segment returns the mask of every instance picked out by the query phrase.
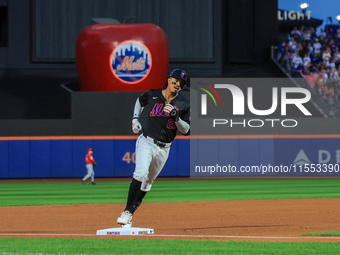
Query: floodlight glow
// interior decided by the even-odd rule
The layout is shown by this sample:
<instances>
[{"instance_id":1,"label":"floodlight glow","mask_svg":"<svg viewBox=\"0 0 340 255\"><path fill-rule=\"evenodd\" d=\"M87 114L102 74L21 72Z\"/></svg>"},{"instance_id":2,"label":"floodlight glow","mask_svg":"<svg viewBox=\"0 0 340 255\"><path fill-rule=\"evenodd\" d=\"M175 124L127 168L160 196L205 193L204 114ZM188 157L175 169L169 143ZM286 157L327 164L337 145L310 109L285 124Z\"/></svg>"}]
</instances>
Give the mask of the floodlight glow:
<instances>
[{"instance_id":1,"label":"floodlight glow","mask_svg":"<svg viewBox=\"0 0 340 255\"><path fill-rule=\"evenodd\" d=\"M303 9L307 9L308 6L310 6L306 3L302 3L301 5L300 3L300 8Z\"/></svg>"}]
</instances>

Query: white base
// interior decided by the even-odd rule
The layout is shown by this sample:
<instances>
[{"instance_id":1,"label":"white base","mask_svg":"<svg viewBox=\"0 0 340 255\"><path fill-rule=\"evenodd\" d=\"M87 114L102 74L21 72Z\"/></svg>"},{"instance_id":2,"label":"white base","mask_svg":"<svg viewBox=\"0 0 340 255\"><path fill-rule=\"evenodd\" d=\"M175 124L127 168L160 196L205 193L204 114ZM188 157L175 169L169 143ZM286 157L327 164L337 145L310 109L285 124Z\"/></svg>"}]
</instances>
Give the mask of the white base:
<instances>
[{"instance_id":1,"label":"white base","mask_svg":"<svg viewBox=\"0 0 340 255\"><path fill-rule=\"evenodd\" d=\"M146 228L141 228L133 227L127 228L120 227L116 228L111 228L99 230L98 229L96 235L139 235L154 234L154 229Z\"/></svg>"}]
</instances>

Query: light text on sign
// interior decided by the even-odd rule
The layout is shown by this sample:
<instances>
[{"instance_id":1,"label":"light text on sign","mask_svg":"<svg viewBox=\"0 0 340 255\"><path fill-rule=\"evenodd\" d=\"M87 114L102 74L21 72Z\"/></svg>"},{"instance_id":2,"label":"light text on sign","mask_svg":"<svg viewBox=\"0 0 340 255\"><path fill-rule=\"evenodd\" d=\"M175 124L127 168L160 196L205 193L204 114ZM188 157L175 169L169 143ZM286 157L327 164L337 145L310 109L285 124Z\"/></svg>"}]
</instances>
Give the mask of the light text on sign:
<instances>
[{"instance_id":1,"label":"light text on sign","mask_svg":"<svg viewBox=\"0 0 340 255\"><path fill-rule=\"evenodd\" d=\"M303 12L295 11L282 11L278 10L278 20L303 20L305 19L310 20L311 18L311 11L309 10L305 12L305 15Z\"/></svg>"}]
</instances>

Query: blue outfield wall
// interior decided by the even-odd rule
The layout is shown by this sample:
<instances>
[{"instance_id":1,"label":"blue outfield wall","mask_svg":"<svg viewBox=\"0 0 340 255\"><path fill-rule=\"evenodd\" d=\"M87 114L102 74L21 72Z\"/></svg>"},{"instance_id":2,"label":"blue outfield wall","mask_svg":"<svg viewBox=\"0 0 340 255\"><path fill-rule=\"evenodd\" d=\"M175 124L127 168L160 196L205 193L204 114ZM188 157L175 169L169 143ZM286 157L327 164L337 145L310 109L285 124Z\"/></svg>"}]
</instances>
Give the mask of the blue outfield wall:
<instances>
[{"instance_id":1,"label":"blue outfield wall","mask_svg":"<svg viewBox=\"0 0 340 255\"><path fill-rule=\"evenodd\" d=\"M119 137L109 138L79 138L75 137L67 138L55 138L42 137L40 138L11 138L7 139L3 138L0 142L0 159L2 163L0 174L0 178L56 178L83 177L87 172L85 165L85 157L88 148L93 148L93 155L98 165L94 167L95 177L131 177L134 169L134 162L135 158L134 154L136 137L120 139ZM189 176L189 140L176 139L173 144L169 158L160 176Z\"/></svg>"},{"instance_id":2,"label":"blue outfield wall","mask_svg":"<svg viewBox=\"0 0 340 255\"><path fill-rule=\"evenodd\" d=\"M190 144L190 175L193 177L230 177L234 176L243 177L255 176L259 177L272 176L311 176L315 177L322 176L340 176L340 135L292 135L292 137L275 135L277 136L255 137L247 136L231 138L219 138L191 139Z\"/></svg>"},{"instance_id":3,"label":"blue outfield wall","mask_svg":"<svg viewBox=\"0 0 340 255\"><path fill-rule=\"evenodd\" d=\"M167 177L185 177L189 176L206 177L257 176L294 176L298 175L329 176L339 176L340 152L340 136L334 136L296 137L243 137L216 139L189 139L185 137L180 137L174 141L169 158L160 176ZM93 148L95 160L99 163L94 168L96 177L131 177L134 169L134 154L136 137L129 137L122 137L29 137L25 138L13 137L0 139L0 157L1 163L0 178L55 178L82 177L86 174L85 161L85 156L89 147ZM209 173L205 172L195 173L195 167L212 166L234 166L237 172ZM283 166L290 167L290 172L275 171L263 172L266 166L278 167ZM240 172L241 166L248 166L248 172ZM303 164L307 164L308 169L302 168ZM262 171L254 171L260 167L262 167ZM249 167L253 167L252 172Z\"/></svg>"}]
</instances>

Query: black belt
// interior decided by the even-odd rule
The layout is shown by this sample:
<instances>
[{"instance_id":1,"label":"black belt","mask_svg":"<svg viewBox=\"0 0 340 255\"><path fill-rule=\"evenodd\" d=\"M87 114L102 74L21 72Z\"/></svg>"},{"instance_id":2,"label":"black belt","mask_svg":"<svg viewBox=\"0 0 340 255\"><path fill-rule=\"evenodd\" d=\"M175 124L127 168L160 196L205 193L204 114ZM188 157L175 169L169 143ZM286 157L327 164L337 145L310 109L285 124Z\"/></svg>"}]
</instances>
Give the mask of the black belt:
<instances>
[{"instance_id":1,"label":"black belt","mask_svg":"<svg viewBox=\"0 0 340 255\"><path fill-rule=\"evenodd\" d=\"M167 143L161 142L155 139L153 139L154 138L148 136L143 133L143 136L148 139L152 139L153 140L154 144L155 144L160 147L163 148L167 146L167 144L169 148L170 147L173 145L171 143Z\"/></svg>"}]
</instances>

